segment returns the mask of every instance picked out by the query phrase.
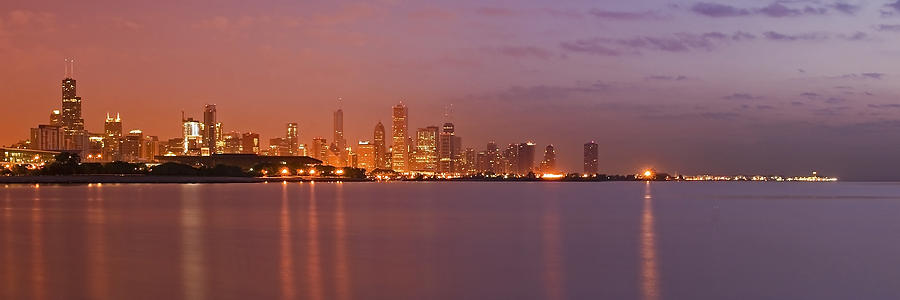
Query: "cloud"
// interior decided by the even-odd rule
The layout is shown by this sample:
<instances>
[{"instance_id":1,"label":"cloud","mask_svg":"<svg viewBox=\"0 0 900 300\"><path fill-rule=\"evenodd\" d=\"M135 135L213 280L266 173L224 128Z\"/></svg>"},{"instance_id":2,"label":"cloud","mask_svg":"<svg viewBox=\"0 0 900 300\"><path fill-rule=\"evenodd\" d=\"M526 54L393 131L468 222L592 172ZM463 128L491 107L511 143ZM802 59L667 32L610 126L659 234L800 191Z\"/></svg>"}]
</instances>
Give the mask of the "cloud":
<instances>
[{"instance_id":1,"label":"cloud","mask_svg":"<svg viewBox=\"0 0 900 300\"><path fill-rule=\"evenodd\" d=\"M708 32L703 34L685 33L678 33L667 36L641 36L629 38L600 38L584 39L561 43L562 48L569 51L590 54L608 56L616 56L629 54L634 55L640 54L644 51L681 52L687 52L695 50L711 50L719 44L737 41L755 39L754 35L743 32L736 32L732 34L727 34L719 32Z\"/></svg>"},{"instance_id":2,"label":"cloud","mask_svg":"<svg viewBox=\"0 0 900 300\"><path fill-rule=\"evenodd\" d=\"M492 50L497 53L506 56L518 58L526 58L530 57L542 59L548 59L554 57L554 54L550 51L543 48L532 46L502 46Z\"/></svg>"},{"instance_id":3,"label":"cloud","mask_svg":"<svg viewBox=\"0 0 900 300\"><path fill-rule=\"evenodd\" d=\"M688 80L690 79L686 76L682 75L653 75L645 77L645 80L666 81L681 81Z\"/></svg>"},{"instance_id":4,"label":"cloud","mask_svg":"<svg viewBox=\"0 0 900 300\"><path fill-rule=\"evenodd\" d=\"M596 9L589 10L589 14L600 19L619 20L646 20L659 19L662 17L653 11L633 12L615 11Z\"/></svg>"},{"instance_id":5,"label":"cloud","mask_svg":"<svg viewBox=\"0 0 900 300\"><path fill-rule=\"evenodd\" d=\"M870 104L866 105L870 108L883 109L896 109L900 108L900 104L892 103L889 104Z\"/></svg>"},{"instance_id":6,"label":"cloud","mask_svg":"<svg viewBox=\"0 0 900 300\"><path fill-rule=\"evenodd\" d=\"M499 7L481 7L474 11L478 14L488 16L499 16L504 17L520 15L518 12L511 9Z\"/></svg>"},{"instance_id":7,"label":"cloud","mask_svg":"<svg viewBox=\"0 0 900 300\"><path fill-rule=\"evenodd\" d=\"M859 73L845 74L835 77L837 78L842 79L870 79L879 80L885 78L887 75L883 73L873 72L867 72L863 73Z\"/></svg>"},{"instance_id":8,"label":"cloud","mask_svg":"<svg viewBox=\"0 0 900 300\"><path fill-rule=\"evenodd\" d=\"M900 24L880 24L875 26L875 30L885 32L900 32Z\"/></svg>"},{"instance_id":9,"label":"cloud","mask_svg":"<svg viewBox=\"0 0 900 300\"><path fill-rule=\"evenodd\" d=\"M897 0L893 2L889 2L889 3L884 5L884 7L892 11L893 12L900 12L900 0ZM882 11L882 14L887 13L884 11ZM886 12L888 13L892 12L891 11Z\"/></svg>"},{"instance_id":10,"label":"cloud","mask_svg":"<svg viewBox=\"0 0 900 300\"><path fill-rule=\"evenodd\" d=\"M861 5L856 5L840 2L838 2L830 6L837 11L850 15L854 15L861 9Z\"/></svg>"},{"instance_id":11,"label":"cloud","mask_svg":"<svg viewBox=\"0 0 900 300\"><path fill-rule=\"evenodd\" d=\"M689 8L694 13L709 17L719 18L728 17L736 17L756 15L777 18L805 16L806 15L822 15L827 13L829 7L846 14L855 14L860 8L859 6L840 2L827 6L812 6L808 5L802 6L796 6L797 3L819 3L814 1L776 1L763 7L753 8L742 8L731 5L707 2L697 2Z\"/></svg>"},{"instance_id":12,"label":"cloud","mask_svg":"<svg viewBox=\"0 0 900 300\"><path fill-rule=\"evenodd\" d=\"M743 16L750 15L752 12L746 9L737 8L733 6L714 3L699 2L691 6L690 10L696 13L710 17L726 17Z\"/></svg>"},{"instance_id":13,"label":"cloud","mask_svg":"<svg viewBox=\"0 0 900 300\"><path fill-rule=\"evenodd\" d=\"M728 100L752 100L760 99L764 98L761 96L753 95L748 93L744 93L738 92L739 93L734 93L730 95L724 96L721 98Z\"/></svg>"},{"instance_id":14,"label":"cloud","mask_svg":"<svg viewBox=\"0 0 900 300\"><path fill-rule=\"evenodd\" d=\"M825 40L829 38L829 35L824 33L814 33L792 34L786 34L780 33L773 31L768 31L763 33L763 37L768 40L777 41L808 41Z\"/></svg>"}]
</instances>

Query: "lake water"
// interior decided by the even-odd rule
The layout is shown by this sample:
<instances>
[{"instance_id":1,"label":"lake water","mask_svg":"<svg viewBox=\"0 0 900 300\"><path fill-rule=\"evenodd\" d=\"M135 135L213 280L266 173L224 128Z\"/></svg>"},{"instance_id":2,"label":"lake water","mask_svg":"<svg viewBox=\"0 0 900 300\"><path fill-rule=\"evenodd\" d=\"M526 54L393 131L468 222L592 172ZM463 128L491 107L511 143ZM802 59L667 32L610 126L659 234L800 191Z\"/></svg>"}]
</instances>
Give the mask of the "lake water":
<instances>
[{"instance_id":1,"label":"lake water","mask_svg":"<svg viewBox=\"0 0 900 300\"><path fill-rule=\"evenodd\" d=\"M0 299L537 299L896 299L900 294L900 183L692 183L680 182L538 183L388 183L285 183L168 185L0 185Z\"/></svg>"}]
</instances>

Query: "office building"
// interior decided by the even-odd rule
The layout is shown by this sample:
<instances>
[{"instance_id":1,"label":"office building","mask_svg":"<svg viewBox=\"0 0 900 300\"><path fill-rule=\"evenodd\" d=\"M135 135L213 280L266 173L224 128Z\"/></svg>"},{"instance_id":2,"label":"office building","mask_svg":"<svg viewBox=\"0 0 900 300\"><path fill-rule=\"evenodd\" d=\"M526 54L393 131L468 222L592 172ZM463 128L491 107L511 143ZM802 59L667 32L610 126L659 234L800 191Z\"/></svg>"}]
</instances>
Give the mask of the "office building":
<instances>
[{"instance_id":1,"label":"office building","mask_svg":"<svg viewBox=\"0 0 900 300\"><path fill-rule=\"evenodd\" d=\"M584 174L591 175L597 174L599 171L598 164L599 152L598 144L593 141L584 144Z\"/></svg>"},{"instance_id":2,"label":"office building","mask_svg":"<svg viewBox=\"0 0 900 300\"><path fill-rule=\"evenodd\" d=\"M408 171L409 158L408 131L408 109L402 102L392 108L392 163L392 169L399 172L403 172Z\"/></svg>"}]
</instances>

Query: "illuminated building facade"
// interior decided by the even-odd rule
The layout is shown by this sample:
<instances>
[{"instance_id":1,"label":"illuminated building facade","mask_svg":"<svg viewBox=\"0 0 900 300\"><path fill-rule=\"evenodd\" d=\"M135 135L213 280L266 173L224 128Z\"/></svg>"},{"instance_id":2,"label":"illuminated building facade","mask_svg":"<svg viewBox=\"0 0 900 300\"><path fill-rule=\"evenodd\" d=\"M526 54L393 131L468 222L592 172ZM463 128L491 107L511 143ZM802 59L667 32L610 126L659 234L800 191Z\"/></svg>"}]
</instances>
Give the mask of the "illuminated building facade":
<instances>
[{"instance_id":1,"label":"illuminated building facade","mask_svg":"<svg viewBox=\"0 0 900 300\"><path fill-rule=\"evenodd\" d=\"M599 159L599 148L598 144L593 141L584 144L584 164L583 168L584 170L584 174L590 175L597 174L599 171L598 163Z\"/></svg>"},{"instance_id":2,"label":"illuminated building facade","mask_svg":"<svg viewBox=\"0 0 900 300\"><path fill-rule=\"evenodd\" d=\"M221 127L217 122L217 110L215 104L207 104L204 106L203 117L203 123L202 130L203 144L201 152L207 155L211 153L219 153L220 147L218 147L218 138L221 138Z\"/></svg>"},{"instance_id":3,"label":"illuminated building facade","mask_svg":"<svg viewBox=\"0 0 900 300\"><path fill-rule=\"evenodd\" d=\"M317 137L312 140L311 157L315 158L324 162L326 162L327 158L328 146L326 138Z\"/></svg>"},{"instance_id":4,"label":"illuminated building facade","mask_svg":"<svg viewBox=\"0 0 900 300\"><path fill-rule=\"evenodd\" d=\"M390 169L390 162L387 153L386 145L385 140L385 129L382 123L378 122L375 127L373 139L374 153L375 164L377 168Z\"/></svg>"},{"instance_id":5,"label":"illuminated building facade","mask_svg":"<svg viewBox=\"0 0 900 300\"><path fill-rule=\"evenodd\" d=\"M551 173L557 171L556 166L556 154L555 149L553 145L548 145L545 149L543 158L540 164L540 171L544 173Z\"/></svg>"},{"instance_id":6,"label":"illuminated building facade","mask_svg":"<svg viewBox=\"0 0 900 300\"><path fill-rule=\"evenodd\" d=\"M31 148L38 150L62 150L64 145L63 144L64 139L63 138L64 134L63 130L60 126L48 125L39 125L38 128L31 128Z\"/></svg>"},{"instance_id":7,"label":"illuminated building facade","mask_svg":"<svg viewBox=\"0 0 900 300\"><path fill-rule=\"evenodd\" d=\"M223 135L223 154L237 154L242 153L242 137L241 133L232 131Z\"/></svg>"},{"instance_id":8,"label":"illuminated building facade","mask_svg":"<svg viewBox=\"0 0 900 300\"><path fill-rule=\"evenodd\" d=\"M88 145L88 139L87 134L84 129L84 120L82 116L82 98L77 95L77 83L73 76L74 62L67 60L66 78L62 80L61 89L62 87L62 102L59 120L59 125L64 129L64 148L72 150L86 150Z\"/></svg>"},{"instance_id":9,"label":"illuminated building facade","mask_svg":"<svg viewBox=\"0 0 900 300\"><path fill-rule=\"evenodd\" d=\"M129 162L136 162L142 160L142 152L143 132L140 130L132 130L123 138L121 146L121 160Z\"/></svg>"},{"instance_id":10,"label":"illuminated building facade","mask_svg":"<svg viewBox=\"0 0 900 300\"><path fill-rule=\"evenodd\" d=\"M246 154L260 154L260 137L258 133L247 132L242 134L241 139L241 153Z\"/></svg>"},{"instance_id":11,"label":"illuminated building facade","mask_svg":"<svg viewBox=\"0 0 900 300\"><path fill-rule=\"evenodd\" d=\"M455 126L451 123L445 123L442 128L442 130L439 135L438 152L438 172L445 173L458 172L457 164L459 159L460 151L461 147L459 139L455 137Z\"/></svg>"},{"instance_id":12,"label":"illuminated building facade","mask_svg":"<svg viewBox=\"0 0 900 300\"><path fill-rule=\"evenodd\" d=\"M182 155L202 155L204 147L203 130L203 124L200 122L192 118L188 118L182 120Z\"/></svg>"},{"instance_id":13,"label":"illuminated building facade","mask_svg":"<svg viewBox=\"0 0 900 300\"><path fill-rule=\"evenodd\" d=\"M286 129L286 138L289 150L289 155L294 156L305 155L299 153L299 131L297 123L288 123Z\"/></svg>"},{"instance_id":14,"label":"illuminated building facade","mask_svg":"<svg viewBox=\"0 0 900 300\"><path fill-rule=\"evenodd\" d=\"M400 172L408 171L409 158L408 155L409 150L408 139L408 109L404 104L400 103L392 108L392 162L391 166L393 170Z\"/></svg>"},{"instance_id":15,"label":"illuminated building facade","mask_svg":"<svg viewBox=\"0 0 900 300\"><path fill-rule=\"evenodd\" d=\"M114 118L108 114L104 125L103 156L107 161L123 160L122 154L123 130L122 122L118 112Z\"/></svg>"},{"instance_id":16,"label":"illuminated building facade","mask_svg":"<svg viewBox=\"0 0 900 300\"><path fill-rule=\"evenodd\" d=\"M160 148L160 142L158 136L148 136L143 137L142 141L141 150L141 154L140 156L143 161L150 162L156 162L156 156L161 155Z\"/></svg>"},{"instance_id":17,"label":"illuminated building facade","mask_svg":"<svg viewBox=\"0 0 900 300\"><path fill-rule=\"evenodd\" d=\"M416 145L413 157L413 169L417 171L433 172L437 171L438 157L438 149L437 149L439 130L438 126L428 126L428 127L418 129L416 133Z\"/></svg>"},{"instance_id":18,"label":"illuminated building facade","mask_svg":"<svg viewBox=\"0 0 900 300\"><path fill-rule=\"evenodd\" d=\"M373 142L367 141L359 141L357 148L357 167L364 169L370 172L378 168L376 164L375 157L375 146Z\"/></svg>"}]
</instances>

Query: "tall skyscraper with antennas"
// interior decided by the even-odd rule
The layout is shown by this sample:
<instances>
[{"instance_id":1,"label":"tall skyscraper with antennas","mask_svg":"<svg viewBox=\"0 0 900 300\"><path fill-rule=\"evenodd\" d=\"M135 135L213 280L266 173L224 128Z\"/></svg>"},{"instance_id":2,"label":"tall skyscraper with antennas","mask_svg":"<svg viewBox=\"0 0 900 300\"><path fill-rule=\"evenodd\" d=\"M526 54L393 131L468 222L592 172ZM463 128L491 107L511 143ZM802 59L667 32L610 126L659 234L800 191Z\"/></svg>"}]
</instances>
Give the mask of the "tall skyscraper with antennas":
<instances>
[{"instance_id":1,"label":"tall skyscraper with antennas","mask_svg":"<svg viewBox=\"0 0 900 300\"><path fill-rule=\"evenodd\" d=\"M67 146L68 149L83 149L87 146L86 139L86 134L84 130L84 120L82 116L82 98L77 96L76 87L76 81L74 78L74 60L70 59L65 59L65 77L62 81L62 102L60 116L60 124L63 128Z\"/></svg>"}]
</instances>

